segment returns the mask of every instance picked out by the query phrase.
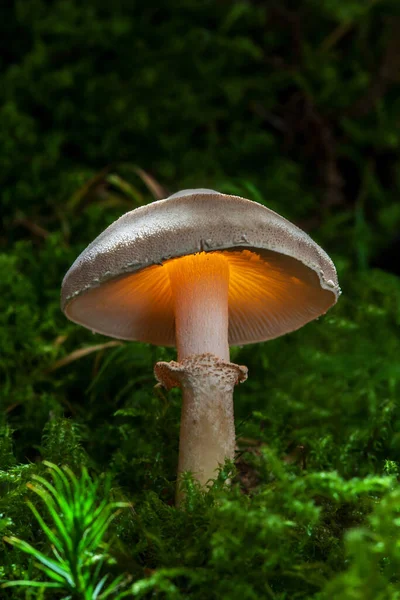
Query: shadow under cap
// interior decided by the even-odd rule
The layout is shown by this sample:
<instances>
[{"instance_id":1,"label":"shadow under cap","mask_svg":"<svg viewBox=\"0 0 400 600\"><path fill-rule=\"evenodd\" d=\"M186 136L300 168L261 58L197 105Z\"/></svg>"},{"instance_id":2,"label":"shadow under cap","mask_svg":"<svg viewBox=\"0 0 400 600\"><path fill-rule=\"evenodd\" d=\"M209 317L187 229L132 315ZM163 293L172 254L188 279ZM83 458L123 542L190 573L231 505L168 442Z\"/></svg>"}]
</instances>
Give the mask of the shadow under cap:
<instances>
[{"instance_id":1,"label":"shadow under cap","mask_svg":"<svg viewBox=\"0 0 400 600\"><path fill-rule=\"evenodd\" d=\"M257 203L235 196L224 195L212 190L182 190L165 200L158 201L125 214L109 227L84 250L67 273L63 281L61 304L68 318L97 332L121 339L139 340L162 345L175 345L173 304L167 271L162 265L170 259L200 252L221 252L228 258L230 271L229 304L229 344L244 344L270 339L296 329L327 311L336 301L340 293L335 267L326 253L303 231L276 213Z\"/></svg>"}]
</instances>

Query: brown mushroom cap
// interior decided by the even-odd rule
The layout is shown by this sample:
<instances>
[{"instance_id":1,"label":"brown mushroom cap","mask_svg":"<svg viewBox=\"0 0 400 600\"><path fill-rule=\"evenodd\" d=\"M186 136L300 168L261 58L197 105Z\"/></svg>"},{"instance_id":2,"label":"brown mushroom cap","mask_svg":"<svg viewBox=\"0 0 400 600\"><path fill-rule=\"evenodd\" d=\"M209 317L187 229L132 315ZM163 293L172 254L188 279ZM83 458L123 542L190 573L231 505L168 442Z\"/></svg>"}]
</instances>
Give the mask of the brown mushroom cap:
<instances>
[{"instance_id":1,"label":"brown mushroom cap","mask_svg":"<svg viewBox=\"0 0 400 600\"><path fill-rule=\"evenodd\" d=\"M328 255L303 231L273 211L259 204L237 196L226 195L207 189L186 190L126 213L103 232L81 253L67 273L62 283L61 306L68 318L97 332L117 338L170 346L175 344L174 305L166 261L201 252L222 252L229 262L229 344L244 344L267 340L297 329L324 313L336 302L340 292L335 267Z\"/></svg>"}]
</instances>

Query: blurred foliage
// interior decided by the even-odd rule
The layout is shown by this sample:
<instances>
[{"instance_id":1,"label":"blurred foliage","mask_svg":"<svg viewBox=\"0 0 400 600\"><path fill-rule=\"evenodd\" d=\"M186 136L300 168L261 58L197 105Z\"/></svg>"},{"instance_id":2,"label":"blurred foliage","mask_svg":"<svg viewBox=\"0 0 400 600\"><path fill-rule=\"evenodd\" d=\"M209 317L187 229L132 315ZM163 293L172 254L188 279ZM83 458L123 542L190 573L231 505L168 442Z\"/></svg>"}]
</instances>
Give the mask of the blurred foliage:
<instances>
[{"instance_id":1,"label":"blurred foliage","mask_svg":"<svg viewBox=\"0 0 400 600\"><path fill-rule=\"evenodd\" d=\"M397 276L372 267L400 230L400 41L400 4L395 0L176 1L170 0L159 6L137 1L18 0L2 4L0 131L1 230L0 235L0 530L2 537L23 539L32 549L0 540L0 579L41 582L50 579L36 565L38 557L52 557L57 527L29 482L49 480L43 460L71 468L73 485L83 486L93 507L128 499L132 508L121 511L105 531L100 546L78 551L77 562L96 557L108 582L125 582L111 597L212 600L294 599L389 600L400 598L399 496L400 442L400 282ZM208 495L201 492L189 476L186 481L186 504L181 510L173 507L181 399L175 390L166 396L154 385L153 363L174 358L174 350L133 343L113 343L67 321L58 308L61 278L80 251L118 216L169 191L198 186L239 194L267 205L304 228L334 257L344 295L326 316L287 337L256 346L232 349L232 359L249 367L249 380L234 393L239 456L234 467L226 464ZM47 589L3 588L1 599L86 598L80 589ZM230 489L223 482L233 468L237 473ZM32 518L27 498L39 520Z\"/></svg>"}]
</instances>

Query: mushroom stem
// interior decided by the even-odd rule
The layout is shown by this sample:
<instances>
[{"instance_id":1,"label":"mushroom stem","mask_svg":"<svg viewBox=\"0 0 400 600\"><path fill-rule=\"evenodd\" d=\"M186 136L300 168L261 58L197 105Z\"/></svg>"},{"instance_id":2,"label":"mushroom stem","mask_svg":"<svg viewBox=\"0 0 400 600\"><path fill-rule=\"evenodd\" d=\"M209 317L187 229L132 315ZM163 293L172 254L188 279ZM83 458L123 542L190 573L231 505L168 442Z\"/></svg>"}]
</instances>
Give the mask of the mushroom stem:
<instances>
[{"instance_id":1,"label":"mushroom stem","mask_svg":"<svg viewBox=\"0 0 400 600\"><path fill-rule=\"evenodd\" d=\"M233 391L235 384L246 379L248 369L230 363L228 337L228 302L229 266L225 256L215 253L201 253L170 261L167 265L174 299L176 336L179 362L157 363L155 370L156 377L167 388L178 386L182 388L183 401L182 408L178 471L178 481L183 472L190 471L203 486L210 480L215 477L218 466L224 463L226 458L234 459L235 437L233 403ZM181 499L178 482L177 501Z\"/></svg>"},{"instance_id":2,"label":"mushroom stem","mask_svg":"<svg viewBox=\"0 0 400 600\"><path fill-rule=\"evenodd\" d=\"M212 353L224 360L229 361L228 326L228 299L229 277L229 263L222 253L208 253L202 252L195 255L190 255L169 261L166 265L169 275L174 303L176 341L179 361L194 355L206 353Z\"/></svg>"},{"instance_id":3,"label":"mushroom stem","mask_svg":"<svg viewBox=\"0 0 400 600\"><path fill-rule=\"evenodd\" d=\"M177 386L182 388L183 398L181 421L178 471L178 482L182 472L191 471L201 485L206 485L209 480L215 478L217 468L224 463L226 458L234 460L235 436L233 401L234 385L247 379L247 368L224 361L212 354L206 353L201 355L196 355L179 362L158 362L155 368L156 377L168 389ZM181 498L178 483L177 502Z\"/></svg>"}]
</instances>

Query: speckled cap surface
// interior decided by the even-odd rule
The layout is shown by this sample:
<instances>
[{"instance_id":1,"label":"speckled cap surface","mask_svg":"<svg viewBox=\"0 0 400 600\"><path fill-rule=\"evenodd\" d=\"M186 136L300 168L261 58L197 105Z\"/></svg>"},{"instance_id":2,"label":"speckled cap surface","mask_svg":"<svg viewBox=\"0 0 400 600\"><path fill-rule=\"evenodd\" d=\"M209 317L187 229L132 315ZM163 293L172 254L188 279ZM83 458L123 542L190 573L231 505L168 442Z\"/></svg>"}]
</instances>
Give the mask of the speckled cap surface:
<instances>
[{"instance_id":1,"label":"speckled cap surface","mask_svg":"<svg viewBox=\"0 0 400 600\"><path fill-rule=\"evenodd\" d=\"M271 339L298 328L327 311L336 302L340 292L335 267L328 255L304 232L284 218L262 205L237 196L226 195L207 189L185 190L127 213L112 224L85 249L67 272L62 283L61 306L68 318L97 332L120 339L139 340L162 345L175 345L174 308L167 270L163 266L168 260L200 252L223 252L230 264L229 310L229 344L243 344Z\"/></svg>"}]
</instances>

